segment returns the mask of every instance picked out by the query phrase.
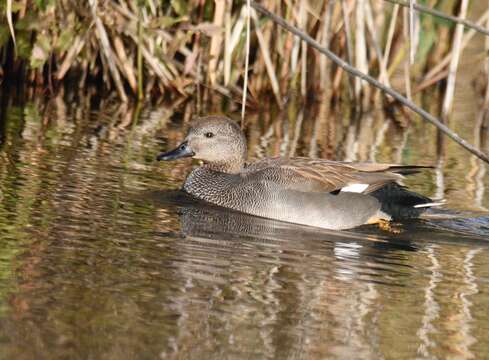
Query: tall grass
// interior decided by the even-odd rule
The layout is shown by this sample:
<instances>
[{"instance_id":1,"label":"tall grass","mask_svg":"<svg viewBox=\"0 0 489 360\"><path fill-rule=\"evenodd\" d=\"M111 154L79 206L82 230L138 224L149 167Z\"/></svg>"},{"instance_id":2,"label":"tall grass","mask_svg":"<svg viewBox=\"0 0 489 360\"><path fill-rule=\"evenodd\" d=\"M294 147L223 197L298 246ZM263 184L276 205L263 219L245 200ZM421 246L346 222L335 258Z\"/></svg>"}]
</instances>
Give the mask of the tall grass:
<instances>
[{"instance_id":1,"label":"tall grass","mask_svg":"<svg viewBox=\"0 0 489 360\"><path fill-rule=\"evenodd\" d=\"M249 18L245 1L219 0L176 0L166 1L144 0L90 0L86 2L67 0L2 0L0 4L2 20L0 24L0 74L4 81L15 81L54 90L65 83L82 88L88 83L95 83L109 90L116 90L121 100L160 94L192 96L201 91L216 91L240 103L244 79L248 75L248 106L258 105L262 97L270 94L279 105L295 92L308 96L329 95L331 99L351 101L366 107L379 96L362 81L349 79L341 68L333 65L294 36L259 16L252 10ZM449 110L459 56L474 31L464 32L460 26L456 31L453 23L380 0L309 1L293 0L286 2L266 0L260 3L288 20L361 70L410 96L448 78L449 85L444 107ZM465 16L468 1L447 0L441 1L428 0L426 4L448 14ZM249 70L246 74L246 23L251 18ZM484 25L489 16L488 10L477 21Z\"/></svg>"}]
</instances>

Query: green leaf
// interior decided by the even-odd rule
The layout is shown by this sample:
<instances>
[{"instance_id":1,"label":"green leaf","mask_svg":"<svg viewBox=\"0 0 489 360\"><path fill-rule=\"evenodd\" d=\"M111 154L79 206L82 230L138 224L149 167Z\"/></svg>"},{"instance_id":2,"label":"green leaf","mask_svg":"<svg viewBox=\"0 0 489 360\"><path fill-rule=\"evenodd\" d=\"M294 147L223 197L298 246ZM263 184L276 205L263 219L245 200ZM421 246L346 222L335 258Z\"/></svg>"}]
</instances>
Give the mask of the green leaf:
<instances>
[{"instance_id":1,"label":"green leaf","mask_svg":"<svg viewBox=\"0 0 489 360\"><path fill-rule=\"evenodd\" d=\"M31 14L27 14L24 18L20 19L17 20L15 24L15 30L20 31L37 30L42 28L41 23L38 18L36 19L35 20Z\"/></svg>"},{"instance_id":2,"label":"green leaf","mask_svg":"<svg viewBox=\"0 0 489 360\"><path fill-rule=\"evenodd\" d=\"M57 48L62 52L64 52L68 50L73 44L75 33L74 35L73 29L70 28L62 30L58 40L58 44Z\"/></svg>"},{"instance_id":3,"label":"green leaf","mask_svg":"<svg viewBox=\"0 0 489 360\"><path fill-rule=\"evenodd\" d=\"M171 0L171 4L176 13L181 16L188 15L188 2L183 0Z\"/></svg>"},{"instance_id":4,"label":"green leaf","mask_svg":"<svg viewBox=\"0 0 489 360\"><path fill-rule=\"evenodd\" d=\"M45 11L47 8L48 7L55 4L55 0L34 0L34 2L37 7L38 8L43 11Z\"/></svg>"},{"instance_id":5,"label":"green leaf","mask_svg":"<svg viewBox=\"0 0 489 360\"><path fill-rule=\"evenodd\" d=\"M429 52L433 45L437 37L437 33L433 30L429 31L421 30L420 39L417 53L416 58L420 61L424 61Z\"/></svg>"},{"instance_id":6,"label":"green leaf","mask_svg":"<svg viewBox=\"0 0 489 360\"><path fill-rule=\"evenodd\" d=\"M10 37L10 33L7 26L2 24L0 26L0 48L1 48L9 41Z\"/></svg>"},{"instance_id":7,"label":"green leaf","mask_svg":"<svg viewBox=\"0 0 489 360\"><path fill-rule=\"evenodd\" d=\"M17 44L17 53L19 57L25 59L29 59L31 55L32 47L30 39L31 33L29 32L21 31L23 32L19 32L16 34Z\"/></svg>"}]
</instances>

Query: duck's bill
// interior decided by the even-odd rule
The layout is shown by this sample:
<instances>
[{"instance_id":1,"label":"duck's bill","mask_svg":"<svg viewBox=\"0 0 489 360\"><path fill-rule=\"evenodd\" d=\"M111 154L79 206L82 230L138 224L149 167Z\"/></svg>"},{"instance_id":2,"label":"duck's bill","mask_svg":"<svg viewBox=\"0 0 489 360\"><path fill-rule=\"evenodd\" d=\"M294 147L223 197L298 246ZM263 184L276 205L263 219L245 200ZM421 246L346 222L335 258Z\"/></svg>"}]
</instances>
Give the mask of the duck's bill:
<instances>
[{"instance_id":1,"label":"duck's bill","mask_svg":"<svg viewBox=\"0 0 489 360\"><path fill-rule=\"evenodd\" d=\"M158 155L157 158L158 161L165 161L174 160L182 158L191 157L195 155L188 145L187 142L185 142L181 144L176 148L172 150Z\"/></svg>"}]
</instances>

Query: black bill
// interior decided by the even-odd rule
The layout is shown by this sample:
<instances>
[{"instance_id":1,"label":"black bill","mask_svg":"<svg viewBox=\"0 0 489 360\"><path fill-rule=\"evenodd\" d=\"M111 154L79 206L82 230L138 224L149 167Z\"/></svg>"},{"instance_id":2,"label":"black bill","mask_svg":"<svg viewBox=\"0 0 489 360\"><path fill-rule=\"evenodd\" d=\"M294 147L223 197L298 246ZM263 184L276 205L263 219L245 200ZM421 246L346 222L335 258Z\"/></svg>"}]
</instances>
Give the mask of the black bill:
<instances>
[{"instance_id":1,"label":"black bill","mask_svg":"<svg viewBox=\"0 0 489 360\"><path fill-rule=\"evenodd\" d=\"M159 154L156 159L159 161L164 160L162 161L166 161L173 160L188 157L194 156L195 155L188 145L187 142L184 142L181 144L176 148L170 151L163 153Z\"/></svg>"}]
</instances>

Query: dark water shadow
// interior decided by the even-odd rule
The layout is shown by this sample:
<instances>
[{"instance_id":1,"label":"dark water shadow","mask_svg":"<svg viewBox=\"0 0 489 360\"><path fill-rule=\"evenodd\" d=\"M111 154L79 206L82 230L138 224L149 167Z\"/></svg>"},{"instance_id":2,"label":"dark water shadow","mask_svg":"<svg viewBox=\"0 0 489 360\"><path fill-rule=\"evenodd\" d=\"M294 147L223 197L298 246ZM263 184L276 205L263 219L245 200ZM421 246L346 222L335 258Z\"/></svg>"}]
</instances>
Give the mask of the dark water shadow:
<instances>
[{"instance_id":1,"label":"dark water shadow","mask_svg":"<svg viewBox=\"0 0 489 360\"><path fill-rule=\"evenodd\" d=\"M397 225L401 232L397 233L381 230L375 225L368 225L345 231L329 230L282 222L241 213L197 200L182 191L150 191L143 197L152 201L155 207L167 209L178 214L181 226L181 236L188 237L198 236L216 240L237 241L251 240L255 241L284 242L333 242L337 241L346 242L363 242L370 243L374 247L386 250L406 250L414 251L420 246L433 243L455 243L477 245L489 245L489 216L459 213L447 210L437 210L437 218L428 220L418 219L404 222Z\"/></svg>"}]
</instances>

